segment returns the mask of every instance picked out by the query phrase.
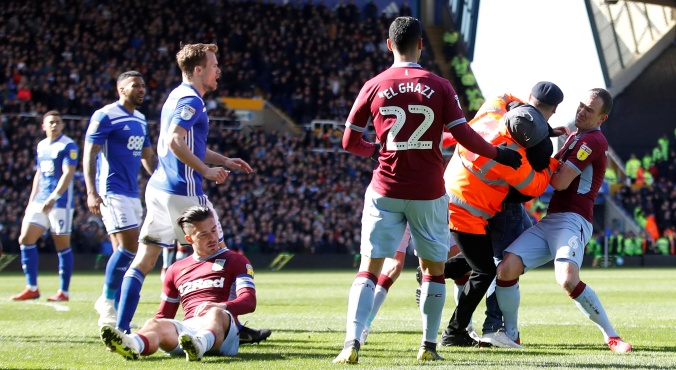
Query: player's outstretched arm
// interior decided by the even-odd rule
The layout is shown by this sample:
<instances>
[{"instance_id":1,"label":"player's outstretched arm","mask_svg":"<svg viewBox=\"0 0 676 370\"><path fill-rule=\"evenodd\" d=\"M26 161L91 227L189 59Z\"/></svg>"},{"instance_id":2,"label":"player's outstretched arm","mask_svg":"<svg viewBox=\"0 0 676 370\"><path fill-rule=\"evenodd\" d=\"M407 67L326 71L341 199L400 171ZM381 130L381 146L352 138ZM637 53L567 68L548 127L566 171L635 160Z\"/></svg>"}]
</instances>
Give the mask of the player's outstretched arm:
<instances>
[{"instance_id":1,"label":"player's outstretched arm","mask_svg":"<svg viewBox=\"0 0 676 370\"><path fill-rule=\"evenodd\" d=\"M248 174L253 171L252 167L245 161L239 158L229 158L222 155L207 148L205 155L205 163L212 164L224 166L232 170L238 170L244 172Z\"/></svg>"},{"instance_id":2,"label":"player's outstretched arm","mask_svg":"<svg viewBox=\"0 0 676 370\"><path fill-rule=\"evenodd\" d=\"M223 182L228 177L228 171L221 167L215 167L211 168L199 159L190 149L187 145L185 139L187 132L184 128L176 124L172 124L169 129L168 135L169 139L168 146L171 151L179 160L192 168L196 171L203 175L206 179L214 181L219 184Z\"/></svg>"},{"instance_id":3,"label":"player's outstretched arm","mask_svg":"<svg viewBox=\"0 0 676 370\"><path fill-rule=\"evenodd\" d=\"M239 158L227 158L226 161L225 166L230 169L233 170L239 170L244 172L248 174L252 172L253 170L249 164L243 160Z\"/></svg>"},{"instance_id":4,"label":"player's outstretched arm","mask_svg":"<svg viewBox=\"0 0 676 370\"><path fill-rule=\"evenodd\" d=\"M517 152L510 149L492 145L484 140L476 131L472 130L469 124L463 122L452 127L449 130L459 144L476 154L493 159L499 163L516 169L521 166L521 155Z\"/></svg>"}]
</instances>

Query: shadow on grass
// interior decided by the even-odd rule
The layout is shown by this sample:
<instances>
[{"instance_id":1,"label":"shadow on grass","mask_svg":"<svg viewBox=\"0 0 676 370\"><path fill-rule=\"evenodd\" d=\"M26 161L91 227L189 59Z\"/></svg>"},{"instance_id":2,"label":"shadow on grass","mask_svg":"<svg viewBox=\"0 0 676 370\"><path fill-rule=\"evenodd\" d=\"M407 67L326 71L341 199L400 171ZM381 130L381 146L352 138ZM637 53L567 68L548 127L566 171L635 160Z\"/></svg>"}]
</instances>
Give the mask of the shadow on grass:
<instances>
[{"instance_id":1,"label":"shadow on grass","mask_svg":"<svg viewBox=\"0 0 676 370\"><path fill-rule=\"evenodd\" d=\"M103 349L104 345L99 338L86 337L78 338L59 337L49 336L33 336L29 337L23 337L19 338L15 337L11 340L18 343L22 342L29 343L52 344L75 344L79 345L90 344L100 344Z\"/></svg>"}]
</instances>

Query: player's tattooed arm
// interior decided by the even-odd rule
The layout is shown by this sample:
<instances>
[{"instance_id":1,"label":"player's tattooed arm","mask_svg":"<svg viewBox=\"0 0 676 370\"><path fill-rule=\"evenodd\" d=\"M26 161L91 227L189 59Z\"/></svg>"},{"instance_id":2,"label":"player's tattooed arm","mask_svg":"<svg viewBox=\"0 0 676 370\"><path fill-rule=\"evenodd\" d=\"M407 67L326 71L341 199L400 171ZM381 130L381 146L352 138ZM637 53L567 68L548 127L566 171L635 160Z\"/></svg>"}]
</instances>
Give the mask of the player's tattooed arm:
<instances>
[{"instance_id":1,"label":"player's tattooed arm","mask_svg":"<svg viewBox=\"0 0 676 370\"><path fill-rule=\"evenodd\" d=\"M102 145L96 144L86 141L84 146L83 161L83 171L87 193L87 204L91 214L100 215L100 206L103 202L96 189L95 181L96 173L96 158L102 149Z\"/></svg>"}]
</instances>

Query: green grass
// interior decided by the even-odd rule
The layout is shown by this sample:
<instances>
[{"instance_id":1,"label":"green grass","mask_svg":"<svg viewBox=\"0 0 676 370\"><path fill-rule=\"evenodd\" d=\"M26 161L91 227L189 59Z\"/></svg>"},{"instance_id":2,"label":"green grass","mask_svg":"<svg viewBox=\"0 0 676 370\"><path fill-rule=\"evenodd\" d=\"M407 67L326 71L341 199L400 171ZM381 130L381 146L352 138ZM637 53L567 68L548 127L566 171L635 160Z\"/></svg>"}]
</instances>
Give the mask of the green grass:
<instances>
[{"instance_id":1,"label":"green grass","mask_svg":"<svg viewBox=\"0 0 676 370\"><path fill-rule=\"evenodd\" d=\"M250 326L271 328L273 335L263 344L242 346L238 355L232 358L206 357L201 364L188 363L182 358L171 358L159 353L132 363L115 354L108 353L98 338L97 319L93 304L100 293L103 277L101 273L77 273L73 278L70 303L56 305L48 304L45 299L58 288L58 275L47 272L40 277L42 298L32 302L11 302L8 297L24 287L23 274L0 272L0 369L107 369L116 368L153 369L161 368L300 369L342 368L347 365L333 365L330 360L343 348L347 294L355 272L294 271L268 272L261 269L257 273L258 308L256 312L240 318ZM420 365L415 359L420 339L420 316L414 301L415 280L413 270L407 270L393 287L373 326L369 341L360 352L360 364L349 368L389 369L424 368L457 369L553 368L584 369L614 368L637 369L676 369L676 282L676 269L589 269L582 271L583 278L599 295L617 331L635 347L634 352L626 355L615 355L604 345L602 335L555 283L552 269L535 270L522 278L521 338L526 350L460 348L442 347L439 352L447 361ZM140 324L155 313L159 303L160 281L157 272L146 279L135 321ZM450 296L443 316L442 330L450 318L454 305ZM473 317L478 328L483 320L483 305Z\"/></svg>"}]
</instances>

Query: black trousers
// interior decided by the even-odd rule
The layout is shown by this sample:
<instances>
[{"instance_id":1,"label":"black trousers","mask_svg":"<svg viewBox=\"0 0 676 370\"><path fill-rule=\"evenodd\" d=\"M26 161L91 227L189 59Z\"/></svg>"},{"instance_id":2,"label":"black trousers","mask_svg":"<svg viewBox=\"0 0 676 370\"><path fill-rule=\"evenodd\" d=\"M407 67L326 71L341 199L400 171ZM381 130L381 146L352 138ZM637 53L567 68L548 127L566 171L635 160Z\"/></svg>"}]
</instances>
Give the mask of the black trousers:
<instances>
[{"instance_id":1,"label":"black trousers","mask_svg":"<svg viewBox=\"0 0 676 370\"><path fill-rule=\"evenodd\" d=\"M489 234L472 234L452 231L453 236L462 253L448 260L445 266L445 277L456 279L468 272L473 271L459 298L459 302L449 323L447 330L454 334L464 331L469 324L474 311L485 295L496 274L496 268L493 258L493 249Z\"/></svg>"}]
</instances>

